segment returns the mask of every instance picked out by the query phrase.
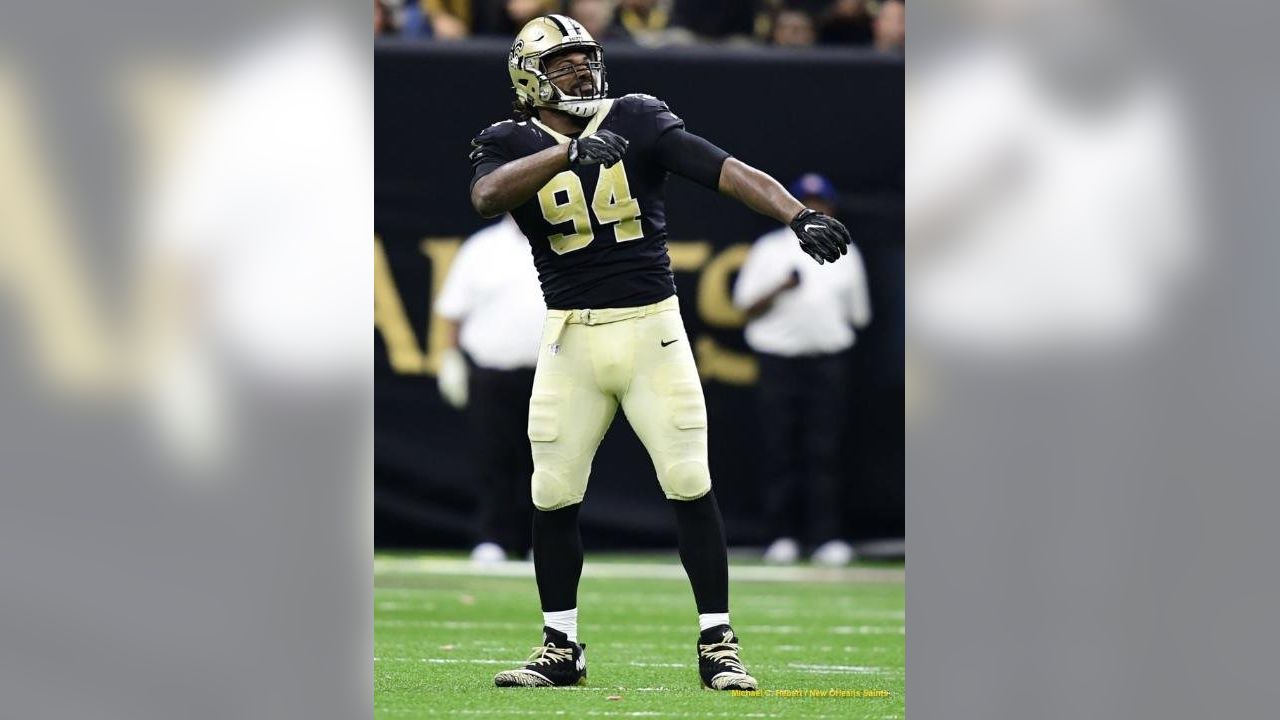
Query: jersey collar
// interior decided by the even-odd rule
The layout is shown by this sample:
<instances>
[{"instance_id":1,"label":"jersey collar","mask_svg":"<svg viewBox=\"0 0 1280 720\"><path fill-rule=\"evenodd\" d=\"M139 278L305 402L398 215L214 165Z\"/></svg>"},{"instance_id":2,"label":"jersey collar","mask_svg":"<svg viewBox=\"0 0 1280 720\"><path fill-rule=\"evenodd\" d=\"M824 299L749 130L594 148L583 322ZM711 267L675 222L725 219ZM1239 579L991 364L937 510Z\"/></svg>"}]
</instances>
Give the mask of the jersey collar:
<instances>
[{"instance_id":1,"label":"jersey collar","mask_svg":"<svg viewBox=\"0 0 1280 720\"><path fill-rule=\"evenodd\" d=\"M598 130L601 123L610 110L614 101L613 99L603 99L599 108L579 136L580 138L588 136ZM554 130L536 118L531 118L532 122L552 136L558 142L568 142L572 139Z\"/></svg>"}]
</instances>

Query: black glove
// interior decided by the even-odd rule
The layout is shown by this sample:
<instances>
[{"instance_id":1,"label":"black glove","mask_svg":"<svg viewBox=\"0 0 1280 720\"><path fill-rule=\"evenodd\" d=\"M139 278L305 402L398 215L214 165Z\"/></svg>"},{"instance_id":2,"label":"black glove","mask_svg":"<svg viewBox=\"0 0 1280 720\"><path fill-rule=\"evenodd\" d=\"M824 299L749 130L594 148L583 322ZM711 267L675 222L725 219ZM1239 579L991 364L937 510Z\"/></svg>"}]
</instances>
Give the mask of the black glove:
<instances>
[{"instance_id":1,"label":"black glove","mask_svg":"<svg viewBox=\"0 0 1280 720\"><path fill-rule=\"evenodd\" d=\"M848 253L848 246L851 241L849 233L845 226L837 220L822 213L806 208L798 213L790 222L789 226L798 237L802 249L821 265L825 262L833 262Z\"/></svg>"},{"instance_id":2,"label":"black glove","mask_svg":"<svg viewBox=\"0 0 1280 720\"><path fill-rule=\"evenodd\" d=\"M582 138L570 140L568 148L568 158L570 166L574 168L598 164L602 164L606 167L610 167L621 159L629 144L627 140L621 136L608 130L599 130L591 135Z\"/></svg>"}]
</instances>

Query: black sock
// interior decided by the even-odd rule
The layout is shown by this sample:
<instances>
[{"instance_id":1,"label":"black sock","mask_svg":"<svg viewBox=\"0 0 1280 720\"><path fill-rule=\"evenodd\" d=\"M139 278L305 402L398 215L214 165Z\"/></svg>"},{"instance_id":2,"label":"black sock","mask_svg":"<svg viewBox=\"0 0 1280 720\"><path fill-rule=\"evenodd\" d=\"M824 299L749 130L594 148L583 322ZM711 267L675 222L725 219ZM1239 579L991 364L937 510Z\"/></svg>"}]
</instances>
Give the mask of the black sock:
<instances>
[{"instance_id":1,"label":"black sock","mask_svg":"<svg viewBox=\"0 0 1280 720\"><path fill-rule=\"evenodd\" d=\"M676 515L680 558L689 578L699 614L728 612L728 590L727 551L722 518L713 490L693 501L671 501Z\"/></svg>"},{"instance_id":2,"label":"black sock","mask_svg":"<svg viewBox=\"0 0 1280 720\"><path fill-rule=\"evenodd\" d=\"M579 530L578 513L581 505L579 503L551 511L535 510L533 522L533 546L536 581L543 611L550 612L568 610L577 607L576 594L583 564L583 547Z\"/></svg>"}]
</instances>

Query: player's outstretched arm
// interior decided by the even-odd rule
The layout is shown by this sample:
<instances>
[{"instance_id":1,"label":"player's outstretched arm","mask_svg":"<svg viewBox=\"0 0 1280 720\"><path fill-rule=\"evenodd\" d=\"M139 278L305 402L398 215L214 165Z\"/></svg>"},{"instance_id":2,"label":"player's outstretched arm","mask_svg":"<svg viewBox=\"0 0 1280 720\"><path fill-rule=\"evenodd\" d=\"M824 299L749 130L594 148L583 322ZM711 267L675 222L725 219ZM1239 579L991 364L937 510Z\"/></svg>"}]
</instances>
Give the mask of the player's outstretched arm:
<instances>
[{"instance_id":1,"label":"player's outstretched arm","mask_svg":"<svg viewBox=\"0 0 1280 720\"><path fill-rule=\"evenodd\" d=\"M849 233L842 223L826 215L806 208L773 177L734 158L728 158L723 162L719 182L719 191L738 200L757 212L789 225L799 239L802 249L819 263L833 262L848 251Z\"/></svg>"},{"instance_id":2,"label":"player's outstretched arm","mask_svg":"<svg viewBox=\"0 0 1280 720\"><path fill-rule=\"evenodd\" d=\"M628 141L609 130L601 130L589 136L553 146L528 156L505 163L482 177L471 187L472 206L485 218L493 217L518 207L530 199L557 174L574 167L603 163L607 167L617 162L627 150Z\"/></svg>"},{"instance_id":3,"label":"player's outstretched arm","mask_svg":"<svg viewBox=\"0 0 1280 720\"><path fill-rule=\"evenodd\" d=\"M725 160L722 166L719 181L720 192L740 201L756 212L773 218L782 223L787 223L804 209L804 205L795 198L773 177L734 158L730 157Z\"/></svg>"}]
</instances>

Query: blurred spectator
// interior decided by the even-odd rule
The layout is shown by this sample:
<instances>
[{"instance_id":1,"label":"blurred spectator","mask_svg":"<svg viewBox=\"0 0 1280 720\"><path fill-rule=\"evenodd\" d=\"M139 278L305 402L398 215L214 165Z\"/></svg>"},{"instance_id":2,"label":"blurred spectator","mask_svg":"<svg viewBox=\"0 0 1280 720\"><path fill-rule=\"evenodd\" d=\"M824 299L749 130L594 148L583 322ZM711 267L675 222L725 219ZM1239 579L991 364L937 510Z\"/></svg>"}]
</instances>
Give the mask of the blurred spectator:
<instances>
[{"instance_id":1,"label":"blurred spectator","mask_svg":"<svg viewBox=\"0 0 1280 720\"><path fill-rule=\"evenodd\" d=\"M400 35L408 37L419 37L424 36L429 37L434 34L430 20L419 6L417 0L387 0L395 14Z\"/></svg>"},{"instance_id":2,"label":"blurred spectator","mask_svg":"<svg viewBox=\"0 0 1280 720\"><path fill-rule=\"evenodd\" d=\"M631 40L630 32L616 19L616 9L613 0L570 0L566 13L581 24L599 42L617 41L625 42Z\"/></svg>"},{"instance_id":3,"label":"blurred spectator","mask_svg":"<svg viewBox=\"0 0 1280 720\"><path fill-rule=\"evenodd\" d=\"M905 43L905 4L900 0L888 0L882 3L875 18L874 29L874 47L881 52L903 55Z\"/></svg>"},{"instance_id":4,"label":"blurred spectator","mask_svg":"<svg viewBox=\"0 0 1280 720\"><path fill-rule=\"evenodd\" d=\"M531 20L541 15L562 12L561 3L557 0L475 0L472 9L473 20L472 27L474 33L512 37Z\"/></svg>"},{"instance_id":5,"label":"blurred spectator","mask_svg":"<svg viewBox=\"0 0 1280 720\"><path fill-rule=\"evenodd\" d=\"M760 371L757 396L761 436L759 440L766 517L774 540L765 553L766 562L789 565L799 558L802 542L813 549L813 562L826 565L845 565L853 559L853 548L841 537L843 524L839 458L847 416L849 350L855 342L854 327L865 327L871 315L863 263L856 247L851 247L848 256L833 264L817 265L800 248L790 227L782 227L757 239L746 259L734 288L734 304L747 314L746 341L758 357ZM813 210L834 215L838 195L830 181L812 172L799 178L791 188L791 193Z\"/></svg>"},{"instance_id":6,"label":"blurred spectator","mask_svg":"<svg viewBox=\"0 0 1280 720\"><path fill-rule=\"evenodd\" d=\"M795 8L782 8L775 13L772 27L771 40L772 44L778 46L800 47L811 46L816 42L816 33L813 17L803 9Z\"/></svg>"},{"instance_id":7,"label":"blurred spectator","mask_svg":"<svg viewBox=\"0 0 1280 720\"><path fill-rule=\"evenodd\" d=\"M375 37L382 37L393 36L398 34L399 29L393 11L384 0L373 0L373 28Z\"/></svg>"},{"instance_id":8,"label":"blurred spectator","mask_svg":"<svg viewBox=\"0 0 1280 720\"><path fill-rule=\"evenodd\" d=\"M819 42L823 44L870 45L873 39L873 18L869 0L836 0L823 12L819 14Z\"/></svg>"},{"instance_id":9,"label":"blurred spectator","mask_svg":"<svg viewBox=\"0 0 1280 720\"><path fill-rule=\"evenodd\" d=\"M745 0L675 0L671 25L687 30L699 38L710 39L750 38L754 32L756 13L756 3Z\"/></svg>"},{"instance_id":10,"label":"blurred spectator","mask_svg":"<svg viewBox=\"0 0 1280 720\"><path fill-rule=\"evenodd\" d=\"M469 30L470 0L416 0L423 5L422 9L430 26L430 34L439 39L460 39L468 36Z\"/></svg>"},{"instance_id":11,"label":"blurred spectator","mask_svg":"<svg viewBox=\"0 0 1280 720\"><path fill-rule=\"evenodd\" d=\"M436 305L436 313L447 329L448 345L438 378L442 397L455 408L466 408L472 426L480 492L476 542L472 554L473 562L484 563L504 560L507 553L524 557L530 546L532 506L529 483L534 469L527 434L528 406L546 310L528 242L510 215L467 239L453 263ZM472 361L469 366L458 351L459 346Z\"/></svg>"},{"instance_id":12,"label":"blurred spectator","mask_svg":"<svg viewBox=\"0 0 1280 720\"><path fill-rule=\"evenodd\" d=\"M669 27L671 0L620 0L614 15L614 23L624 28L630 37L641 43L654 44L661 41Z\"/></svg>"},{"instance_id":13,"label":"blurred spectator","mask_svg":"<svg viewBox=\"0 0 1280 720\"><path fill-rule=\"evenodd\" d=\"M456 14L468 15L470 10L470 0L375 0L374 6L375 20L375 36L399 35L409 37L434 37L442 39L456 39L468 35L466 22Z\"/></svg>"}]
</instances>

